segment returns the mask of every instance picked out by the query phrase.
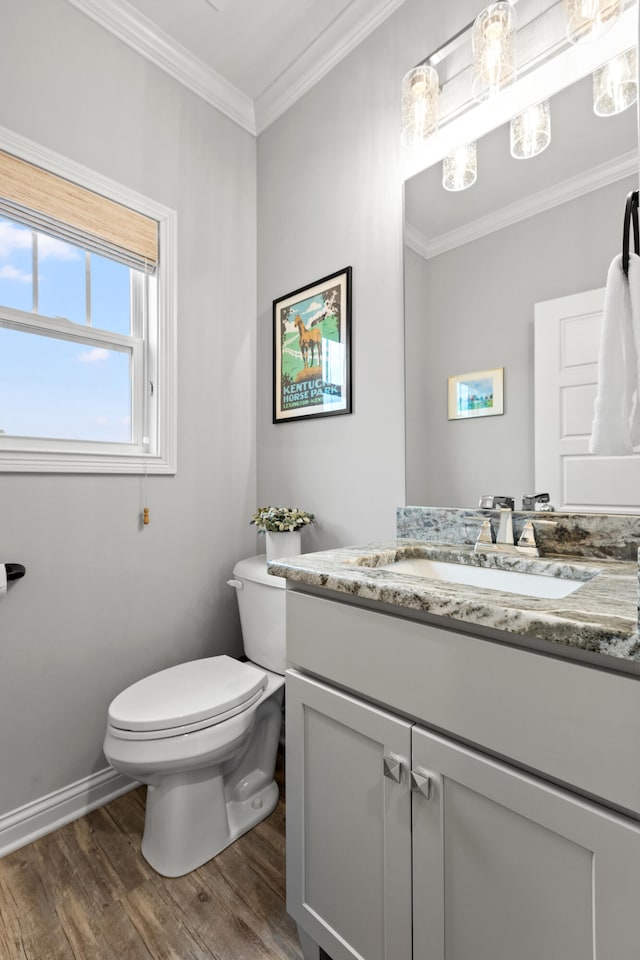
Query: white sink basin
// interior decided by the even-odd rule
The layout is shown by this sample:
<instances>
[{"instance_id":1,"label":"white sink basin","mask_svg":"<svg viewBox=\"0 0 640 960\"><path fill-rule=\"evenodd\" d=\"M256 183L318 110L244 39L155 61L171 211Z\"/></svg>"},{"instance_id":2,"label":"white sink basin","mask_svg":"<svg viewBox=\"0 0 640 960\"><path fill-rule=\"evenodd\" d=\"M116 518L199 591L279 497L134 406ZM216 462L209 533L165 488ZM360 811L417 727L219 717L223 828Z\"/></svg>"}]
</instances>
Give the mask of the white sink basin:
<instances>
[{"instance_id":1,"label":"white sink basin","mask_svg":"<svg viewBox=\"0 0 640 960\"><path fill-rule=\"evenodd\" d=\"M480 567L423 558L404 558L377 568L429 579L475 586L532 597L549 599L564 598L583 586L586 581L505 570L493 567Z\"/></svg>"}]
</instances>

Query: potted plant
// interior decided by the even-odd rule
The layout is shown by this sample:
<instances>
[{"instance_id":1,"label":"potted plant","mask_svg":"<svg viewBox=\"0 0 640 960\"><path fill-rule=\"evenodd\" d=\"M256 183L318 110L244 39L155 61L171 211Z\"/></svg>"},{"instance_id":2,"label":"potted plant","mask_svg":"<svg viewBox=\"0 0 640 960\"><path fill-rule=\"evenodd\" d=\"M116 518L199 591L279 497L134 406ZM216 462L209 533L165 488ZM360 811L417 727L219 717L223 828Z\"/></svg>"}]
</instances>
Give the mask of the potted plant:
<instances>
[{"instance_id":1,"label":"potted plant","mask_svg":"<svg viewBox=\"0 0 640 960\"><path fill-rule=\"evenodd\" d=\"M269 507L259 507L249 523L256 525L259 533L265 533L267 559L275 559L279 557L296 555L301 553L301 532L304 527L315 522L314 513L309 513L296 507L267 506Z\"/></svg>"}]
</instances>

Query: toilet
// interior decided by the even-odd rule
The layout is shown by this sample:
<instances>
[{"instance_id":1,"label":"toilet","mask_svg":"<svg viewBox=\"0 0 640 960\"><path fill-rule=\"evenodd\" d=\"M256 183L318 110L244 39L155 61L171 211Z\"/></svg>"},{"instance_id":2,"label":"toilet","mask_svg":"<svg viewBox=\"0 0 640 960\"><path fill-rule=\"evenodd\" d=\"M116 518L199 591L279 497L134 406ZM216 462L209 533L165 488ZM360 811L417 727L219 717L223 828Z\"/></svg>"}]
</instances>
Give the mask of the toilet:
<instances>
[{"instance_id":1,"label":"toilet","mask_svg":"<svg viewBox=\"0 0 640 960\"><path fill-rule=\"evenodd\" d=\"M104 746L105 757L115 770L148 785L142 851L146 860L159 873L170 878L186 874L203 864L275 810L279 794L274 774L281 729L285 663L285 580L268 575L264 555L238 561L228 582L236 590L247 663L224 655L182 663L146 677L123 690L110 704Z\"/></svg>"}]
</instances>

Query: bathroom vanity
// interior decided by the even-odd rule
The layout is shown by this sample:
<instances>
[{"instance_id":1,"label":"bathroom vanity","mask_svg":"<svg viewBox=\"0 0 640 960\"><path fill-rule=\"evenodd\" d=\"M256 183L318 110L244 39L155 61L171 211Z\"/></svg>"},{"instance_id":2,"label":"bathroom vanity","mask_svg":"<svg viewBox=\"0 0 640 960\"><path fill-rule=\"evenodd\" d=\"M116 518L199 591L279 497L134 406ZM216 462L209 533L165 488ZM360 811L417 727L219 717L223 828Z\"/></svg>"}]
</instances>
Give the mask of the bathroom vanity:
<instances>
[{"instance_id":1,"label":"bathroom vanity","mask_svg":"<svg viewBox=\"0 0 640 960\"><path fill-rule=\"evenodd\" d=\"M288 909L302 931L306 958L385 960L561 960L637 960L640 935L637 901L640 888L640 658L637 629L637 545L610 532L584 537L568 558L564 533L565 551L539 562L545 576L582 582L567 597L548 599L404 573L396 560L441 558L462 566L528 572L521 558L478 558L469 545L430 541L424 536L442 537L442 517L433 513L412 529L422 537L312 554L270 564L270 572L287 577L287 861Z\"/></svg>"}]
</instances>

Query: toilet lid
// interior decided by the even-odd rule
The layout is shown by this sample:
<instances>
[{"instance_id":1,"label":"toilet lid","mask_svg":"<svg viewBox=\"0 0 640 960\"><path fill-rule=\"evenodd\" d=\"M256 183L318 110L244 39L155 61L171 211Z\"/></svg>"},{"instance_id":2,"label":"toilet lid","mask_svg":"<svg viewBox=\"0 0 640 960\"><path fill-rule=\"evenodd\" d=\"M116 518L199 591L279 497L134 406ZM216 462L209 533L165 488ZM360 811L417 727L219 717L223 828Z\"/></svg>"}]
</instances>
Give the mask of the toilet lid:
<instances>
[{"instance_id":1,"label":"toilet lid","mask_svg":"<svg viewBox=\"0 0 640 960\"><path fill-rule=\"evenodd\" d=\"M237 713L256 698L267 685L267 673L252 665L224 655L180 664L151 675L133 684L117 696L110 705L108 714L111 725L119 729L135 731L165 730L206 720L214 721L221 714Z\"/></svg>"}]
</instances>

